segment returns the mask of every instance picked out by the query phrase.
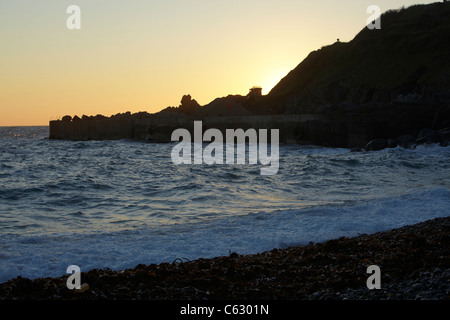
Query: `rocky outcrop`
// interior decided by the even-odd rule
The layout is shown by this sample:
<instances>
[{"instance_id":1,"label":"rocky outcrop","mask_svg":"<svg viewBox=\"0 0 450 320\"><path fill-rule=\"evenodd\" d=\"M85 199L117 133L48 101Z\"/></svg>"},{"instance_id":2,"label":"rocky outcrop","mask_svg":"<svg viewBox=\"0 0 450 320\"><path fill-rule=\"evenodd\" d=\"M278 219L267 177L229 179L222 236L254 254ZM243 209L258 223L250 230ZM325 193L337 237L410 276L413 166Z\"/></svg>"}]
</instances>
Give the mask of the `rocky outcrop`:
<instances>
[{"instance_id":1,"label":"rocky outcrop","mask_svg":"<svg viewBox=\"0 0 450 320\"><path fill-rule=\"evenodd\" d=\"M181 104L177 107L168 107L165 109L157 113L160 114L166 115L168 114L175 115L179 114L180 115L192 115L199 111L201 107L195 99L192 99L191 95L187 94L189 95L184 95L181 100Z\"/></svg>"},{"instance_id":2,"label":"rocky outcrop","mask_svg":"<svg viewBox=\"0 0 450 320\"><path fill-rule=\"evenodd\" d=\"M450 128L446 128L438 131L429 128L425 128L419 131L418 136L410 135L402 135L397 138L393 139L381 139L379 138L371 140L364 148L364 150L369 151L376 151L381 150L386 148L390 148L401 147L407 149L414 149L417 145L426 144L438 144L444 147L448 146L450 143Z\"/></svg>"},{"instance_id":3,"label":"rocky outcrop","mask_svg":"<svg viewBox=\"0 0 450 320\"><path fill-rule=\"evenodd\" d=\"M376 151L384 149L388 146L388 143L386 139L374 139L367 144L365 148L366 151Z\"/></svg>"},{"instance_id":4,"label":"rocky outcrop","mask_svg":"<svg viewBox=\"0 0 450 320\"><path fill-rule=\"evenodd\" d=\"M402 135L396 139L398 146L399 146L406 149L411 149L415 147L416 145L416 137L412 135Z\"/></svg>"},{"instance_id":5,"label":"rocky outcrop","mask_svg":"<svg viewBox=\"0 0 450 320\"><path fill-rule=\"evenodd\" d=\"M442 146L446 146L445 147L450 145L450 127L448 128L447 128L439 130L439 134L441 141L442 142L440 142Z\"/></svg>"},{"instance_id":6,"label":"rocky outcrop","mask_svg":"<svg viewBox=\"0 0 450 320\"><path fill-rule=\"evenodd\" d=\"M194 99L189 95L184 95L182 98L181 103L179 107L180 112L189 115L191 115L199 111L200 107L200 106L196 100Z\"/></svg>"},{"instance_id":7,"label":"rocky outcrop","mask_svg":"<svg viewBox=\"0 0 450 320\"><path fill-rule=\"evenodd\" d=\"M417 142L418 144L437 143L441 141L441 138L438 132L432 129L426 128L420 131L417 137L416 143Z\"/></svg>"}]
</instances>

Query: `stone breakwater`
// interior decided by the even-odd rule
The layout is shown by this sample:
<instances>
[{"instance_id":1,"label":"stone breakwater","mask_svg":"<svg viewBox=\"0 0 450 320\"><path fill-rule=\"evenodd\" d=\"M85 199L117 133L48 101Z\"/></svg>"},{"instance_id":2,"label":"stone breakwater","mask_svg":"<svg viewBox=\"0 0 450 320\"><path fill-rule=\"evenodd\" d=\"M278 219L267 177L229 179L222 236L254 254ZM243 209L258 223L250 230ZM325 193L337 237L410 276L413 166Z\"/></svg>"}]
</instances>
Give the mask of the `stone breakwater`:
<instances>
[{"instance_id":1,"label":"stone breakwater","mask_svg":"<svg viewBox=\"0 0 450 320\"><path fill-rule=\"evenodd\" d=\"M65 116L62 120L50 121L50 127L49 138L67 140L105 140L128 139L146 140L150 142L170 142L172 132L179 128L184 128L193 133L194 121L198 120L203 122L203 129L215 128L221 130L224 134L226 129L280 129L280 143L291 143L319 145L329 147L345 147L350 148L366 146L369 142L375 139L386 139L408 135L417 137L423 128L433 127L433 120L426 117L419 117L412 115L406 121L385 112L358 113L340 113L283 115L227 116L205 117L164 115L143 113L118 117L86 117L74 119Z\"/></svg>"}]
</instances>

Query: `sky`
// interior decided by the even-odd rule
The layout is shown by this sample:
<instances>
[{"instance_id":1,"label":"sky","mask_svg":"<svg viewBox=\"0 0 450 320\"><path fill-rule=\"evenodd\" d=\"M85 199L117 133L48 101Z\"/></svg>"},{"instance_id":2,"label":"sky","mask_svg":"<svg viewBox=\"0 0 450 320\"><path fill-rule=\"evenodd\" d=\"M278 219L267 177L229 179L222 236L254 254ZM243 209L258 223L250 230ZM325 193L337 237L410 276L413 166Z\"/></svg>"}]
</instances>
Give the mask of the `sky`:
<instances>
[{"instance_id":1,"label":"sky","mask_svg":"<svg viewBox=\"0 0 450 320\"><path fill-rule=\"evenodd\" d=\"M189 94L202 106L217 98L233 94L246 95L252 86L261 86L265 95L291 70L295 68L310 52L333 43L339 38L341 42L350 42L366 24L369 16L366 9L371 5L378 5L382 12L412 5L432 3L437 1L375 0L307 0L159 0L0 0L0 126L48 125L49 121L59 119L66 115L110 115L126 112L157 112L169 106L179 106L182 96ZM67 9L71 4L80 7L80 29L69 30L66 20L73 21Z\"/></svg>"}]
</instances>

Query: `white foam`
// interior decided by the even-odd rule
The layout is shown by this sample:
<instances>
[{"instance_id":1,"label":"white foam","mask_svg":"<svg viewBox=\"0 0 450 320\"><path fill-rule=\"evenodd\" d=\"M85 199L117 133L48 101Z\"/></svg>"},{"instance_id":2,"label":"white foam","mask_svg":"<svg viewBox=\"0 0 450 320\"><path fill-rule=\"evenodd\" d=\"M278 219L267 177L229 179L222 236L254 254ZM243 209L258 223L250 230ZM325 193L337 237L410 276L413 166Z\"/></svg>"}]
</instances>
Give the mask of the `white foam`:
<instances>
[{"instance_id":1,"label":"white foam","mask_svg":"<svg viewBox=\"0 0 450 320\"><path fill-rule=\"evenodd\" d=\"M404 195L350 203L321 206L299 210L286 210L270 212L262 212L195 223L160 226L106 233L84 234L54 234L50 236L35 236L25 237L0 235L0 283L20 275L29 278L63 276L69 265L79 265L82 271L107 267L117 270L134 267L139 264L171 262L178 258L190 260L228 255L230 251L242 254L250 254L291 245L306 244L310 242L320 242L344 236L355 236L362 233L373 233L450 215L450 191L443 187Z\"/></svg>"}]
</instances>

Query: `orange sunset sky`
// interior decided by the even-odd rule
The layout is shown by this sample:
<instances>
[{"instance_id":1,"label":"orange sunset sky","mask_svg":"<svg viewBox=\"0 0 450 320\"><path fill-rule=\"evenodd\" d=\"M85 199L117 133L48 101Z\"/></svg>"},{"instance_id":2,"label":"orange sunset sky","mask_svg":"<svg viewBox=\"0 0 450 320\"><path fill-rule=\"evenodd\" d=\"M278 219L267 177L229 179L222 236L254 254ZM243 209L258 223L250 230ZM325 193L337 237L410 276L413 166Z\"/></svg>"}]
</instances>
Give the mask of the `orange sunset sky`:
<instances>
[{"instance_id":1,"label":"orange sunset sky","mask_svg":"<svg viewBox=\"0 0 450 320\"><path fill-rule=\"evenodd\" d=\"M110 115L118 113L146 111L152 113L169 106L179 106L182 95L189 94L202 105L229 94L247 94L251 86L261 86L265 95L283 77L294 68L312 51L335 42L337 38L345 42L350 41L364 26L370 14L366 12L368 6L376 4L384 11L420 3L431 3L436 1L379 0L345 0L341 1L323 0L308 1L292 0L170 0L162 1L140 0L26 0L0 0L0 126L44 125L65 115ZM74 4L81 8L81 30L70 30L66 27L67 7Z\"/></svg>"}]
</instances>

